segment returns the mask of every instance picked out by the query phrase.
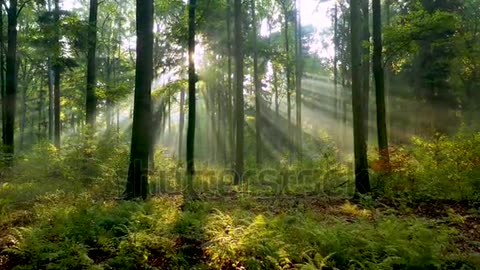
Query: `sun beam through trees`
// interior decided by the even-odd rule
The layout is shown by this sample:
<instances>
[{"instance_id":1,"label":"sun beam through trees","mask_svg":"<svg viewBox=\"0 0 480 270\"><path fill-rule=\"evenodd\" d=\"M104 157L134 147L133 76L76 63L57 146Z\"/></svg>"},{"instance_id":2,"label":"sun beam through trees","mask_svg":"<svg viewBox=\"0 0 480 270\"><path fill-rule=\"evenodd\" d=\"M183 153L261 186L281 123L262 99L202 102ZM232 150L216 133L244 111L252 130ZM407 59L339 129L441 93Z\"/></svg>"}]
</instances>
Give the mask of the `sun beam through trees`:
<instances>
[{"instance_id":1,"label":"sun beam through trees","mask_svg":"<svg viewBox=\"0 0 480 270\"><path fill-rule=\"evenodd\" d=\"M480 68L480 0L227 0L0 0L0 85L2 146L0 150L0 269L480 269Z\"/></svg>"}]
</instances>

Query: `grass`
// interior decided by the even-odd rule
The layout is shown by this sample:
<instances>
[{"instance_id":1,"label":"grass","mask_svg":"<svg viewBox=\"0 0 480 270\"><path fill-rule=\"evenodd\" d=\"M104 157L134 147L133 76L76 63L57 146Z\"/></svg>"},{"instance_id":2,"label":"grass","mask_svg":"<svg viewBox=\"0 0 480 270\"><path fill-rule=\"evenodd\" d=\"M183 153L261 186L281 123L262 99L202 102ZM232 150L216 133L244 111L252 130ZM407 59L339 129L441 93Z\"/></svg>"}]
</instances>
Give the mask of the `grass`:
<instances>
[{"instance_id":1,"label":"grass","mask_svg":"<svg viewBox=\"0 0 480 270\"><path fill-rule=\"evenodd\" d=\"M390 208L369 208L343 200L325 201L320 199L292 198L256 199L252 197L233 197L191 202L184 202L181 196L155 197L146 202L130 202L110 200L97 201L89 192L79 193L52 189L21 204L11 203L6 206L10 211L2 217L0 268L5 269L344 269L475 269L480 266L478 254L465 252L454 242L462 236L462 232L451 224L462 223L457 214L451 213L443 218L427 218L414 214L408 215ZM16 186L0 189L3 195L16 192ZM18 192L25 189L18 184Z\"/></svg>"},{"instance_id":2,"label":"grass","mask_svg":"<svg viewBox=\"0 0 480 270\"><path fill-rule=\"evenodd\" d=\"M13 168L2 170L1 178L9 180L0 184L0 269L480 269L480 213L474 177L479 170L477 155L466 150L477 151L475 145L480 136L458 137L428 142L417 139L414 148L398 150L392 154L393 173L387 178L374 176L375 193L352 202L350 190L349 166L337 162L332 154L325 154L323 160L283 167L267 177L258 178L258 171L253 171L251 181L238 187L231 187L229 180L206 173L195 179L200 200L185 202L180 192L163 192L181 187L182 177L173 173L178 166L175 161L159 157L157 168L170 168L152 175L152 185L157 192L147 202L116 200L123 187L128 150L122 140L92 141L87 144L74 142L59 153L48 144L41 144L27 155L20 157ZM453 178L455 182L450 186L451 193L442 193ZM299 178L289 178L301 171L309 173ZM409 185L399 191L395 187Z\"/></svg>"}]
</instances>

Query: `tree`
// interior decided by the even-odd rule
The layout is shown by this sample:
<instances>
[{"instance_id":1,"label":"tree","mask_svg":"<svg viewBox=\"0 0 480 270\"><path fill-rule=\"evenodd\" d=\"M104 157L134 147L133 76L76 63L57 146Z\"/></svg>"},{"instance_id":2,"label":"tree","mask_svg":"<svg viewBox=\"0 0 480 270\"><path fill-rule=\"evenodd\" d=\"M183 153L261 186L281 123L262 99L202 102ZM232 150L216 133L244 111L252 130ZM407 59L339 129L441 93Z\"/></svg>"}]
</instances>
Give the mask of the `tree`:
<instances>
[{"instance_id":1,"label":"tree","mask_svg":"<svg viewBox=\"0 0 480 270\"><path fill-rule=\"evenodd\" d=\"M196 110L196 90L195 88L197 80L195 70L195 64L194 60L195 50L195 18L196 0L190 0L188 10L189 10L188 17L188 60L189 64L188 69L188 108L189 106L188 117L187 138L186 145L187 149L186 151L187 173L187 184L188 192L193 192L194 163L194 150Z\"/></svg>"},{"instance_id":2,"label":"tree","mask_svg":"<svg viewBox=\"0 0 480 270\"><path fill-rule=\"evenodd\" d=\"M253 75L254 79L255 99L255 117L256 139L256 161L257 165L262 165L262 151L261 128L261 104L260 83L258 67L258 62L257 31L257 23L255 7L255 0L251 0L252 27L253 35Z\"/></svg>"},{"instance_id":3,"label":"tree","mask_svg":"<svg viewBox=\"0 0 480 270\"><path fill-rule=\"evenodd\" d=\"M5 68L4 45L4 41L3 36L4 38L3 25L3 12L4 0L0 0L0 91L2 111L2 144L5 144L6 126L6 114L5 83L6 85L5 78Z\"/></svg>"},{"instance_id":4,"label":"tree","mask_svg":"<svg viewBox=\"0 0 480 270\"><path fill-rule=\"evenodd\" d=\"M244 78L243 47L242 24L243 24L242 17L242 0L234 0L234 38L235 46L234 44L235 66L235 107L236 139L235 166L234 184L239 184L243 175L244 169L244 105L243 82Z\"/></svg>"},{"instance_id":5,"label":"tree","mask_svg":"<svg viewBox=\"0 0 480 270\"><path fill-rule=\"evenodd\" d=\"M286 61L285 62L286 75L287 109L287 117L288 125L287 130L289 143L291 143L292 132L291 113L291 88L292 90L291 81L291 72L292 74L291 63L289 29L289 22L291 10L291 4L292 6L291 0L279 0L284 18L284 36Z\"/></svg>"},{"instance_id":6,"label":"tree","mask_svg":"<svg viewBox=\"0 0 480 270\"><path fill-rule=\"evenodd\" d=\"M339 14L338 9L338 1L335 1L334 5L333 24L334 29L333 33L334 58L333 61L334 93L335 103L334 107L335 115L335 119L338 119L338 106L339 102L338 87L338 62L339 49L338 20Z\"/></svg>"},{"instance_id":7,"label":"tree","mask_svg":"<svg viewBox=\"0 0 480 270\"><path fill-rule=\"evenodd\" d=\"M369 127L369 120L370 86L370 31L369 8L369 0L361 0L362 22L362 45L363 49L362 66L362 79L363 99L364 119L364 125L366 140L368 143Z\"/></svg>"},{"instance_id":8,"label":"tree","mask_svg":"<svg viewBox=\"0 0 480 270\"><path fill-rule=\"evenodd\" d=\"M18 83L17 78L17 32L18 6L17 0L10 0L8 10L7 8L8 28L7 32L8 38L8 45L6 57L6 79L5 102L5 126L4 149L7 155L14 155L14 141L15 121L16 105L17 87Z\"/></svg>"},{"instance_id":9,"label":"tree","mask_svg":"<svg viewBox=\"0 0 480 270\"><path fill-rule=\"evenodd\" d=\"M368 164L366 142L366 136L364 126L364 110L362 107L363 98L362 83L362 54L361 33L360 0L350 0L351 41L352 95L353 119L354 145L355 173L356 191L362 194L370 192L370 188L368 168Z\"/></svg>"},{"instance_id":10,"label":"tree","mask_svg":"<svg viewBox=\"0 0 480 270\"><path fill-rule=\"evenodd\" d=\"M154 9L153 0L136 0L136 7L137 54L136 61L135 90L133 119L130 158L127 183L125 194L125 199L146 198L148 194L148 172L150 145L152 144L151 127L151 118L152 114L151 107L151 85L153 74L153 13Z\"/></svg>"},{"instance_id":11,"label":"tree","mask_svg":"<svg viewBox=\"0 0 480 270\"><path fill-rule=\"evenodd\" d=\"M233 86L232 77L232 39L231 22L232 18L231 6L232 0L226 0L227 2L226 18L227 36L227 87L227 104L226 108L227 112L228 128L229 132L228 141L229 148L231 152L231 156L230 160L233 166L235 160L234 154L235 152L235 133L234 110L234 106L233 102L234 98Z\"/></svg>"},{"instance_id":12,"label":"tree","mask_svg":"<svg viewBox=\"0 0 480 270\"><path fill-rule=\"evenodd\" d=\"M302 42L302 30L300 12L300 0L297 0L298 5L297 9L296 22L297 27L295 29L296 51L295 61L296 67L296 75L295 73L296 81L296 139L298 160L302 160L302 147L303 143L302 136L303 131L302 128L302 78L303 74L302 67L302 57L303 53Z\"/></svg>"},{"instance_id":13,"label":"tree","mask_svg":"<svg viewBox=\"0 0 480 270\"><path fill-rule=\"evenodd\" d=\"M96 85L96 54L97 32L97 22L98 4L98 0L90 0L89 14L88 37L87 67L86 90L86 123L93 128L95 127L96 117L96 112L97 100L95 91Z\"/></svg>"},{"instance_id":14,"label":"tree","mask_svg":"<svg viewBox=\"0 0 480 270\"><path fill-rule=\"evenodd\" d=\"M382 52L383 48L382 41L382 36L381 5L380 0L372 0L373 26L373 60L372 58L373 66L373 71L375 82L376 105L377 109L377 125L378 139L379 153L384 162L389 162L388 138L387 133L386 115L385 96L385 82L383 65L382 60Z\"/></svg>"},{"instance_id":15,"label":"tree","mask_svg":"<svg viewBox=\"0 0 480 270\"><path fill-rule=\"evenodd\" d=\"M184 109L185 105L185 91L183 88L180 93L180 99L179 108L180 112L179 123L179 129L178 148L178 159L181 160L183 159L184 148L183 144L184 140L184 133L185 113Z\"/></svg>"},{"instance_id":16,"label":"tree","mask_svg":"<svg viewBox=\"0 0 480 270\"><path fill-rule=\"evenodd\" d=\"M61 55L60 32L60 11L59 0L54 1L55 6L54 13L55 34L54 57L53 71L54 75L54 88L53 92L54 100L53 98L54 108L54 143L57 148L60 148L61 119L60 116L60 96L61 66Z\"/></svg>"}]
</instances>

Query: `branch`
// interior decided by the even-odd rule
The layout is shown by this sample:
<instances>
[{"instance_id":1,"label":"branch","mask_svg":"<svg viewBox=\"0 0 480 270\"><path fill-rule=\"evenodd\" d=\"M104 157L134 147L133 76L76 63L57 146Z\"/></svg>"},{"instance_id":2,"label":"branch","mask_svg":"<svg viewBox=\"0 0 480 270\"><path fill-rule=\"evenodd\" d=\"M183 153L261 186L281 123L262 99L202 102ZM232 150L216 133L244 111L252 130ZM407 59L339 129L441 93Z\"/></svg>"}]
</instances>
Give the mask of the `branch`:
<instances>
[{"instance_id":1,"label":"branch","mask_svg":"<svg viewBox=\"0 0 480 270\"><path fill-rule=\"evenodd\" d=\"M26 5L26 4L31 2L33 0L27 0L29 1L25 1L20 5L16 15L17 17L18 18L21 12Z\"/></svg>"}]
</instances>

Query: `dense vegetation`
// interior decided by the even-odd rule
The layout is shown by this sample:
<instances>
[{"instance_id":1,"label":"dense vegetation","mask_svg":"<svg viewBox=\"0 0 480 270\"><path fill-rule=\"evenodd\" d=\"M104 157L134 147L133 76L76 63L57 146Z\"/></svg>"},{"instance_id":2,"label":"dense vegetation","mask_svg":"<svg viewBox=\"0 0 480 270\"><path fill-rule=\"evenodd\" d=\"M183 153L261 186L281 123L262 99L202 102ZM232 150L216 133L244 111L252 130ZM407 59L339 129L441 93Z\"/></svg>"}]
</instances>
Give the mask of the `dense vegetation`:
<instances>
[{"instance_id":1,"label":"dense vegetation","mask_svg":"<svg viewBox=\"0 0 480 270\"><path fill-rule=\"evenodd\" d=\"M0 64L2 152L0 166L0 269L480 269L480 131L478 126L480 69L480 0L341 0L329 1L301 0L138 0L134 3L112 0L0 0Z\"/></svg>"}]
</instances>

